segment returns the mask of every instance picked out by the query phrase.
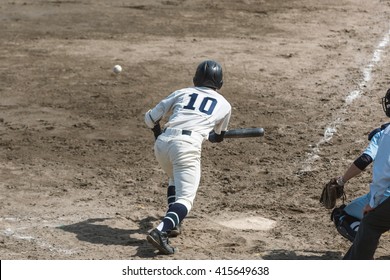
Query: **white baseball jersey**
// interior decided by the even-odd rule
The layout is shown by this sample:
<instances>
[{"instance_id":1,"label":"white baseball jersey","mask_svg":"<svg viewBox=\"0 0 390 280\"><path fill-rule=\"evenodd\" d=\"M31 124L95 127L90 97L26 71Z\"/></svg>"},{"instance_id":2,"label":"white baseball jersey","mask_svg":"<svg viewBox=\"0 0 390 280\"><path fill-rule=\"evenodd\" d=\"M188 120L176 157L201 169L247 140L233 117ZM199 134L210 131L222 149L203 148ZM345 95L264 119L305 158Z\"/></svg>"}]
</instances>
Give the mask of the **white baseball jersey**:
<instances>
[{"instance_id":1,"label":"white baseball jersey","mask_svg":"<svg viewBox=\"0 0 390 280\"><path fill-rule=\"evenodd\" d=\"M205 87L191 87L175 91L156 105L153 109L149 110L145 115L145 122L151 129L167 112L172 112L167 123L164 125L165 130L156 140L154 148L156 158L163 169L169 177L169 186L175 186L176 192L176 202L186 206L188 213L192 207L200 181L201 173L200 159L201 155L201 146L203 141L208 138L210 132L213 130L218 134L227 129L231 114L231 106L224 97L212 89Z\"/></svg>"},{"instance_id":2,"label":"white baseball jersey","mask_svg":"<svg viewBox=\"0 0 390 280\"><path fill-rule=\"evenodd\" d=\"M227 100L219 93L207 87L189 87L174 92L164 99L145 115L145 122L152 129L154 125L154 122L159 120L166 114L171 111L172 113L164 127L165 128L173 128L193 131L199 133L205 138L207 138L210 131L214 130L218 134L227 129L231 114L231 106ZM151 121L147 119L151 117Z\"/></svg>"}]
</instances>

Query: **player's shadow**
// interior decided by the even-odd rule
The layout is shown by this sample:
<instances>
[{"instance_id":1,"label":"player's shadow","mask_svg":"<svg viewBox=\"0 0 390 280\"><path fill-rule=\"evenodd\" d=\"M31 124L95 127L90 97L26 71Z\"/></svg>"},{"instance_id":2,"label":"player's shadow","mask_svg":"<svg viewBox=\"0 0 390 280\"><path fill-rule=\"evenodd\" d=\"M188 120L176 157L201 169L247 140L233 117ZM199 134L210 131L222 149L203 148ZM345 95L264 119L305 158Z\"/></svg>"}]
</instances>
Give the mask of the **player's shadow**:
<instances>
[{"instance_id":1,"label":"player's shadow","mask_svg":"<svg viewBox=\"0 0 390 280\"><path fill-rule=\"evenodd\" d=\"M269 254L263 256L263 259L268 260L338 260L342 259L342 255L341 252L329 251L315 251L303 250L301 255L300 253L296 251L284 250L272 250L272 251L268 253Z\"/></svg>"},{"instance_id":2,"label":"player's shadow","mask_svg":"<svg viewBox=\"0 0 390 280\"><path fill-rule=\"evenodd\" d=\"M382 256L375 259L377 260L390 260L390 255L386 255L388 256Z\"/></svg>"},{"instance_id":3,"label":"player's shadow","mask_svg":"<svg viewBox=\"0 0 390 280\"><path fill-rule=\"evenodd\" d=\"M332 251L316 251L304 250L300 251L278 250L273 250L268 254L263 256L263 259L268 260L342 260L344 255L342 252ZM374 259L379 260L390 260L390 255L388 256L382 256ZM299 253L302 252L302 254Z\"/></svg>"},{"instance_id":4,"label":"player's shadow","mask_svg":"<svg viewBox=\"0 0 390 280\"><path fill-rule=\"evenodd\" d=\"M97 244L108 245L113 245L132 246L137 247L137 253L133 256L152 257L156 255L145 243L145 238L141 239L133 238L130 236L133 234L142 234L144 237L153 226L153 222L159 219L153 217L148 217L139 221L139 229L129 229L113 228L107 225L99 224L107 220L114 219L112 218L94 218L73 224L60 226L58 228L62 230L76 234L76 238L81 241Z\"/></svg>"}]
</instances>

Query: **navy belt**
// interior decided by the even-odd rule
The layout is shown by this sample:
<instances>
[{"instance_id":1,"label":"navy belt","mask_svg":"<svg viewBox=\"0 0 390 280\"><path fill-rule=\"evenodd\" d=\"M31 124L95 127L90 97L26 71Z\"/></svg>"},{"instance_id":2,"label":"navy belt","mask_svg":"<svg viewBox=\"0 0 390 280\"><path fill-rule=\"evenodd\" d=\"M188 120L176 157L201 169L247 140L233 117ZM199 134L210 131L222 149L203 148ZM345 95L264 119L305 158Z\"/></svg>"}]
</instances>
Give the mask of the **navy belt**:
<instances>
[{"instance_id":1,"label":"navy belt","mask_svg":"<svg viewBox=\"0 0 390 280\"><path fill-rule=\"evenodd\" d=\"M192 131L188 130L181 130L181 134L184 135L192 136L190 135L192 135ZM165 128L163 132L167 131L166 130L166 128Z\"/></svg>"},{"instance_id":2,"label":"navy belt","mask_svg":"<svg viewBox=\"0 0 390 280\"><path fill-rule=\"evenodd\" d=\"M182 134L185 135L191 136L192 132L193 131L186 130L182 130Z\"/></svg>"}]
</instances>

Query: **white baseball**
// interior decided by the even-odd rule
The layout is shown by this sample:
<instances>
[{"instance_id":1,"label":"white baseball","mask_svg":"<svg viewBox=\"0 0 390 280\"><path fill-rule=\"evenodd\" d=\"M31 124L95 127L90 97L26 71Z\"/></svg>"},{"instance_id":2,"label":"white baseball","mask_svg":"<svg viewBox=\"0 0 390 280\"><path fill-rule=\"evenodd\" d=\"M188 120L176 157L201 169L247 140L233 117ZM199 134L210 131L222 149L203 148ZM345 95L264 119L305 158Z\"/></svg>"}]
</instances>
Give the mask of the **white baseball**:
<instances>
[{"instance_id":1,"label":"white baseball","mask_svg":"<svg viewBox=\"0 0 390 280\"><path fill-rule=\"evenodd\" d=\"M118 74L122 71L122 67L119 65L115 65L113 68L113 72L116 74Z\"/></svg>"}]
</instances>

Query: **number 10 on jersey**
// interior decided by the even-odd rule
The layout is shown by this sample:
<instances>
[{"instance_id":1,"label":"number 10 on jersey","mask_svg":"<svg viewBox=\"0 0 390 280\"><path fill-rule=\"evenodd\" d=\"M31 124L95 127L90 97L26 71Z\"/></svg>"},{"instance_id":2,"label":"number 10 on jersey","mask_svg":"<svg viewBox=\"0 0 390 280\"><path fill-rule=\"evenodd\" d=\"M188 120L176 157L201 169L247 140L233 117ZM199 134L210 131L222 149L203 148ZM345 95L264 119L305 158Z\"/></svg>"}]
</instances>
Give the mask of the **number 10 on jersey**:
<instances>
[{"instance_id":1,"label":"number 10 on jersey","mask_svg":"<svg viewBox=\"0 0 390 280\"><path fill-rule=\"evenodd\" d=\"M204 97L201 102L198 109L199 111L208 115L211 115L214 110L217 103L217 100L211 97ZM196 110L196 104L195 104L199 96L198 94L194 93L188 96L192 97L187 105L183 107L185 109Z\"/></svg>"}]
</instances>

